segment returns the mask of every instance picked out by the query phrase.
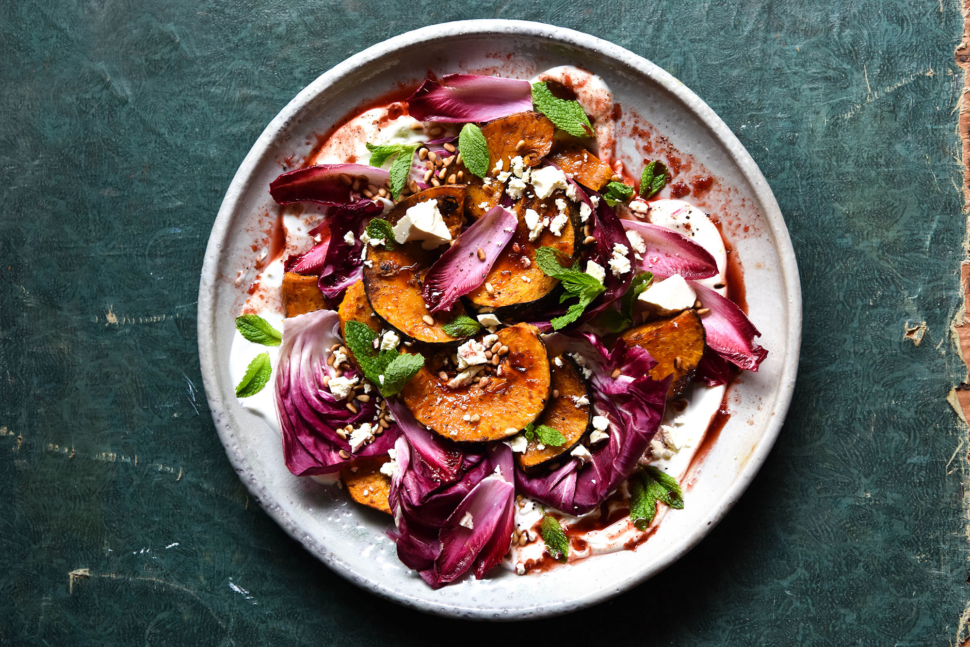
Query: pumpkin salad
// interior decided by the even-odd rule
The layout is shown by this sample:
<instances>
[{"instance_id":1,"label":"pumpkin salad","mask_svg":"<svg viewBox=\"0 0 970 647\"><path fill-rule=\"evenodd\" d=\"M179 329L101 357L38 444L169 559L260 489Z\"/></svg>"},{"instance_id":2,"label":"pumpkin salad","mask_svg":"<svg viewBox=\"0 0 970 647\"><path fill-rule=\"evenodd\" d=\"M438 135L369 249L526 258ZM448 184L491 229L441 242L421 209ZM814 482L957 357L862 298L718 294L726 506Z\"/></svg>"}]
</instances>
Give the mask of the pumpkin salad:
<instances>
[{"instance_id":1,"label":"pumpkin salad","mask_svg":"<svg viewBox=\"0 0 970 647\"><path fill-rule=\"evenodd\" d=\"M688 505L681 483L730 381L742 370L756 371L768 353L753 341L760 333L728 295L726 248L715 222L695 205L666 197L672 172L663 158L628 160L616 152L617 131L609 88L599 76L569 66L548 70L529 80L458 74L426 79L408 100L364 111L334 130L297 168L282 173L268 188L280 210L286 245L241 272L236 285L252 284L236 323L230 371L240 404L265 418L282 436L282 458L290 472L345 491L379 523L392 524L399 559L435 588L472 574L479 579L499 565L520 574L642 544L669 509Z\"/></svg>"}]
</instances>

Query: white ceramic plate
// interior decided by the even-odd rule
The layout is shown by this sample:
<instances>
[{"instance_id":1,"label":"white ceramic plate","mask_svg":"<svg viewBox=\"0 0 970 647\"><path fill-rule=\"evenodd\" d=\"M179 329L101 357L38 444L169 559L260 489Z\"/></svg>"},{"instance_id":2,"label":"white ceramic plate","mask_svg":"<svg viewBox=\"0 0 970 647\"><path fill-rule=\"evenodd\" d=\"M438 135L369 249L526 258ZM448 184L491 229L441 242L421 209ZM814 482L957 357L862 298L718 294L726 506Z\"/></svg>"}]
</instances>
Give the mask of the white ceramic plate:
<instances>
[{"instance_id":1,"label":"white ceramic plate","mask_svg":"<svg viewBox=\"0 0 970 647\"><path fill-rule=\"evenodd\" d=\"M233 465L257 501L287 532L343 577L374 593L421 610L449 616L503 620L533 618L569 612L608 599L658 573L700 541L739 498L764 461L782 425L794 388L801 329L801 297L796 264L787 229L769 186L746 150L717 115L698 97L664 70L620 47L582 33L538 23L478 19L423 28L380 43L348 59L311 83L268 125L239 168L225 196L209 240L200 285L198 330L202 373L215 425ZM497 69L525 79L548 67L567 63L603 76L621 105L637 111L679 150L703 163L723 186L733 187L732 204L739 209L734 224L748 225L750 233L734 241L745 270L750 317L763 333L759 343L771 352L758 373L746 373L730 395L731 417L686 496L686 509L669 513L655 535L638 549L591 558L544 574L521 577L497 568L485 581L471 579L434 591L398 561L393 543L384 534L389 518L351 504L344 492L292 476L284 466L280 438L267 424L238 405L227 367L235 317L244 302L246 285L234 285L238 270L253 261L252 243L260 236L257 224L272 206L267 186L281 171L280 161L292 153L307 153L312 133L322 133L354 108L395 88L399 82L419 81L429 69L439 74Z\"/></svg>"}]
</instances>

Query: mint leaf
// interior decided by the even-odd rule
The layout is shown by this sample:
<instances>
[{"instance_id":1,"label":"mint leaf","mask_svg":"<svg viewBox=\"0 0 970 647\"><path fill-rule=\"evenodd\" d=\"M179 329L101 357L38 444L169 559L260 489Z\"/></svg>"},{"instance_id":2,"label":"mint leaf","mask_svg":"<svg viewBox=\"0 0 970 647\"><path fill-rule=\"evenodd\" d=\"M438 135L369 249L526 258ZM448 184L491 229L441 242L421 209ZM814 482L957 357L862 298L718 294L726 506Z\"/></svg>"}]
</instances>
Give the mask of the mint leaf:
<instances>
[{"instance_id":1,"label":"mint leaf","mask_svg":"<svg viewBox=\"0 0 970 647\"><path fill-rule=\"evenodd\" d=\"M386 221L379 218L373 218L367 226L366 231L367 235L371 240L376 241L383 240L385 249L389 251L393 251L396 242L394 236L392 226Z\"/></svg>"},{"instance_id":2,"label":"mint leaf","mask_svg":"<svg viewBox=\"0 0 970 647\"><path fill-rule=\"evenodd\" d=\"M365 377L374 383L376 378L375 365L377 353L372 344L378 335L370 327L358 321L348 321L345 326L344 336L346 344L353 356L364 372Z\"/></svg>"},{"instance_id":3,"label":"mint leaf","mask_svg":"<svg viewBox=\"0 0 970 647\"><path fill-rule=\"evenodd\" d=\"M640 195L645 198L650 198L661 190L664 186L668 178L668 170L665 164L656 159L645 166L641 177L640 186Z\"/></svg>"},{"instance_id":4,"label":"mint leaf","mask_svg":"<svg viewBox=\"0 0 970 647\"><path fill-rule=\"evenodd\" d=\"M606 186L606 191L603 195L604 199L610 207L614 207L618 202L626 202L634 195L634 188L620 182L612 181Z\"/></svg>"},{"instance_id":5,"label":"mint leaf","mask_svg":"<svg viewBox=\"0 0 970 647\"><path fill-rule=\"evenodd\" d=\"M566 314L559 317L553 318L550 322L554 330L558 330L576 321L584 311L599 295L605 291L605 286L596 278L579 270L578 260L571 268L561 267L556 250L549 247L543 247L536 250L536 261L541 270L549 276L560 280L565 291L560 299L561 303L571 298L577 298L580 302L570 305Z\"/></svg>"},{"instance_id":6,"label":"mint leaf","mask_svg":"<svg viewBox=\"0 0 970 647\"><path fill-rule=\"evenodd\" d=\"M486 139L478 126L468 122L463 127L459 135L459 150L464 164L469 171L480 178L484 178L488 172L490 156Z\"/></svg>"},{"instance_id":7,"label":"mint leaf","mask_svg":"<svg viewBox=\"0 0 970 647\"><path fill-rule=\"evenodd\" d=\"M397 199L406 186L413 160L415 151L417 150L418 144L413 146L404 146L394 161L390 170L390 188L393 198Z\"/></svg>"},{"instance_id":8,"label":"mint leaf","mask_svg":"<svg viewBox=\"0 0 970 647\"><path fill-rule=\"evenodd\" d=\"M630 517L636 527L641 530L645 530L655 518L658 501L676 509L683 509L684 505L681 488L673 477L652 466L648 466L645 470L634 474L629 481L631 495L630 504Z\"/></svg>"},{"instance_id":9,"label":"mint leaf","mask_svg":"<svg viewBox=\"0 0 970 647\"><path fill-rule=\"evenodd\" d=\"M548 446L561 447L566 443L566 438L555 428L545 425L540 425L535 428L535 434L541 444Z\"/></svg>"},{"instance_id":10,"label":"mint leaf","mask_svg":"<svg viewBox=\"0 0 970 647\"><path fill-rule=\"evenodd\" d=\"M268 382L271 375L271 361L268 353L264 352L256 356L249 365L243 377L237 386L235 392L237 397L242 398L249 397L256 394L261 391Z\"/></svg>"},{"instance_id":11,"label":"mint leaf","mask_svg":"<svg viewBox=\"0 0 970 647\"><path fill-rule=\"evenodd\" d=\"M281 342L282 337L281 333L271 326L266 320L259 316L254 314L247 314L239 316L235 320L236 328L247 341L268 346L279 346Z\"/></svg>"},{"instance_id":12,"label":"mint leaf","mask_svg":"<svg viewBox=\"0 0 970 647\"><path fill-rule=\"evenodd\" d=\"M400 153L405 146L401 144L383 145L374 145L367 142L366 147L372 153L368 164L375 167L382 167L389 158Z\"/></svg>"},{"instance_id":13,"label":"mint leaf","mask_svg":"<svg viewBox=\"0 0 970 647\"><path fill-rule=\"evenodd\" d=\"M532 84L532 99L535 109L549 118L557 128L577 137L592 137L593 129L585 112L578 102L563 100L555 97L549 89L545 82Z\"/></svg>"},{"instance_id":14,"label":"mint leaf","mask_svg":"<svg viewBox=\"0 0 970 647\"><path fill-rule=\"evenodd\" d=\"M540 528L540 532L550 555L555 559L562 562L567 560L569 548L569 541L558 521L547 513L542 520Z\"/></svg>"},{"instance_id":15,"label":"mint leaf","mask_svg":"<svg viewBox=\"0 0 970 647\"><path fill-rule=\"evenodd\" d=\"M442 329L449 335L456 338L462 338L474 335L482 328L481 324L476 320L467 315L460 315L452 321L442 325Z\"/></svg>"},{"instance_id":16,"label":"mint leaf","mask_svg":"<svg viewBox=\"0 0 970 647\"><path fill-rule=\"evenodd\" d=\"M624 318L632 321L633 311L636 300L651 284L653 277L652 273L648 272L640 272L632 279L629 287L621 300L621 313Z\"/></svg>"},{"instance_id":17,"label":"mint leaf","mask_svg":"<svg viewBox=\"0 0 970 647\"><path fill-rule=\"evenodd\" d=\"M646 471L664 490L664 494L659 500L671 507L675 509L684 509L683 493L679 484L675 478L669 474L653 466L647 466Z\"/></svg>"},{"instance_id":18,"label":"mint leaf","mask_svg":"<svg viewBox=\"0 0 970 647\"><path fill-rule=\"evenodd\" d=\"M408 381L413 378L424 365L425 359L422 354L410 354L404 353L397 356L387 365L383 372L384 379L381 391L385 398L398 394Z\"/></svg>"},{"instance_id":19,"label":"mint leaf","mask_svg":"<svg viewBox=\"0 0 970 647\"><path fill-rule=\"evenodd\" d=\"M397 155L390 169L390 186L392 197L396 200L406 185L411 168L415 151L419 148L421 144L409 145L405 144L377 145L367 143L366 147L371 153L369 164L376 167L382 167L390 157Z\"/></svg>"}]
</instances>

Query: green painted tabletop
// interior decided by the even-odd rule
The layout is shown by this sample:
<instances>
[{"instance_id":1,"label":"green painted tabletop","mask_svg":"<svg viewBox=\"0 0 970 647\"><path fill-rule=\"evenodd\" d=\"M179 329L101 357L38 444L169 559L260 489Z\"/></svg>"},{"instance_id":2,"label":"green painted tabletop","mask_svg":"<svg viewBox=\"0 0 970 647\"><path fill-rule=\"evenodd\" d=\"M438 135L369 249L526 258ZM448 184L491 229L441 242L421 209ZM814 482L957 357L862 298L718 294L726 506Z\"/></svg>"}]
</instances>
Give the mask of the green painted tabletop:
<instances>
[{"instance_id":1,"label":"green painted tabletop","mask_svg":"<svg viewBox=\"0 0 970 647\"><path fill-rule=\"evenodd\" d=\"M0 645L311 645L484 644L518 638L540 645L579 635L602 644L729 645L944 645L958 643L967 603L966 432L945 399L965 374L948 329L957 311L964 230L956 111L963 78L952 57L962 31L962 15L954 0L694 0L377 2L372 0L170 0L165 2L0 0L0 504ZM363 593L322 566L276 526L246 494L216 436L202 390L196 342L196 302L203 251L220 201L238 165L266 124L306 83L356 51L413 28L460 18L518 18L558 24L612 41L658 63L706 100L750 150L780 201L798 256L804 293L804 341L795 400L777 444L753 485L730 515L689 555L650 582L597 608L560 619L519 625L471 625L421 615ZM919 346L904 337L905 326L925 322L928 330Z\"/></svg>"}]
</instances>

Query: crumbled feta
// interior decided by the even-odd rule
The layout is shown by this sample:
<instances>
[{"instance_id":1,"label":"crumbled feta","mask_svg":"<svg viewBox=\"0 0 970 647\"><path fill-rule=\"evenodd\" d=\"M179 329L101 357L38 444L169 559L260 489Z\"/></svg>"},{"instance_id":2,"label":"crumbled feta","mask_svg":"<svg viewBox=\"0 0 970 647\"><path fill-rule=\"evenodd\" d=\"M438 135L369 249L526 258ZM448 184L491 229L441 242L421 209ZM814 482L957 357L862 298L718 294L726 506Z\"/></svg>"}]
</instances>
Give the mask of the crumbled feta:
<instances>
[{"instance_id":1,"label":"crumbled feta","mask_svg":"<svg viewBox=\"0 0 970 647\"><path fill-rule=\"evenodd\" d=\"M609 427L609 421L607 417L601 416L594 416L592 419L592 424L594 429L600 431L606 431Z\"/></svg>"},{"instance_id":2,"label":"crumbled feta","mask_svg":"<svg viewBox=\"0 0 970 647\"><path fill-rule=\"evenodd\" d=\"M352 231L347 231L344 237L344 243L352 247L355 243L355 237Z\"/></svg>"},{"instance_id":3,"label":"crumbled feta","mask_svg":"<svg viewBox=\"0 0 970 647\"><path fill-rule=\"evenodd\" d=\"M404 215L393 228L395 240L400 244L407 242L421 240L423 249L434 249L443 244L452 240L451 234L437 206L437 200L429 200L417 204L406 211Z\"/></svg>"},{"instance_id":4,"label":"crumbled feta","mask_svg":"<svg viewBox=\"0 0 970 647\"><path fill-rule=\"evenodd\" d=\"M504 162L502 159L499 159L494 166L493 171L494 175L499 173L503 170Z\"/></svg>"},{"instance_id":5,"label":"crumbled feta","mask_svg":"<svg viewBox=\"0 0 970 647\"><path fill-rule=\"evenodd\" d=\"M562 357L555 357L554 362L557 367L561 367L563 366L563 362L561 358Z\"/></svg>"},{"instance_id":6,"label":"crumbled feta","mask_svg":"<svg viewBox=\"0 0 970 647\"><path fill-rule=\"evenodd\" d=\"M511 439L508 444L511 449L514 453L523 453L526 451L528 444L528 440L521 434L516 436Z\"/></svg>"},{"instance_id":7,"label":"crumbled feta","mask_svg":"<svg viewBox=\"0 0 970 647\"><path fill-rule=\"evenodd\" d=\"M483 346L487 349L494 345L498 340L497 335L493 334L489 334L484 337L482 341Z\"/></svg>"},{"instance_id":8,"label":"crumbled feta","mask_svg":"<svg viewBox=\"0 0 970 647\"><path fill-rule=\"evenodd\" d=\"M609 434L604 431L595 430L591 432L589 439L591 445L597 444L609 438Z\"/></svg>"},{"instance_id":9,"label":"crumbled feta","mask_svg":"<svg viewBox=\"0 0 970 647\"><path fill-rule=\"evenodd\" d=\"M516 574L521 576L526 574L526 570L524 565L522 563L518 563L517 565L516 563Z\"/></svg>"},{"instance_id":10,"label":"crumbled feta","mask_svg":"<svg viewBox=\"0 0 970 647\"><path fill-rule=\"evenodd\" d=\"M477 318L480 324L485 327L491 331L501 325L501 323L497 316L491 313L479 315L478 314Z\"/></svg>"},{"instance_id":11,"label":"crumbled feta","mask_svg":"<svg viewBox=\"0 0 970 647\"><path fill-rule=\"evenodd\" d=\"M393 478L397 470L396 451L393 447L388 450L389 461L383 464L380 469L381 473L389 477Z\"/></svg>"},{"instance_id":12,"label":"crumbled feta","mask_svg":"<svg viewBox=\"0 0 970 647\"><path fill-rule=\"evenodd\" d=\"M517 155L510 160L510 169L517 178L523 178L524 174L526 174L528 170L521 156Z\"/></svg>"},{"instance_id":13,"label":"crumbled feta","mask_svg":"<svg viewBox=\"0 0 970 647\"><path fill-rule=\"evenodd\" d=\"M581 444L575 447L569 454L579 461L581 465L584 465L592 460L592 456L586 447Z\"/></svg>"},{"instance_id":14,"label":"crumbled feta","mask_svg":"<svg viewBox=\"0 0 970 647\"><path fill-rule=\"evenodd\" d=\"M521 280L524 282L529 283L531 282L531 278L528 276L523 275L522 277L521 275Z\"/></svg>"},{"instance_id":15,"label":"crumbled feta","mask_svg":"<svg viewBox=\"0 0 970 647\"><path fill-rule=\"evenodd\" d=\"M476 374L485 367L482 365L475 365L463 370L448 382L448 387L452 389L462 388L471 384Z\"/></svg>"},{"instance_id":16,"label":"crumbled feta","mask_svg":"<svg viewBox=\"0 0 970 647\"><path fill-rule=\"evenodd\" d=\"M505 171L498 174L497 177L498 181L504 184L510 179L511 175L511 171Z\"/></svg>"},{"instance_id":17,"label":"crumbled feta","mask_svg":"<svg viewBox=\"0 0 970 647\"><path fill-rule=\"evenodd\" d=\"M363 387L363 391L365 394L369 394L372 390L370 383L366 382L365 382Z\"/></svg>"},{"instance_id":18,"label":"crumbled feta","mask_svg":"<svg viewBox=\"0 0 970 647\"><path fill-rule=\"evenodd\" d=\"M349 441L352 453L356 453L369 439L373 438L373 429L371 423L363 423L361 426L353 430L350 436Z\"/></svg>"},{"instance_id":19,"label":"crumbled feta","mask_svg":"<svg viewBox=\"0 0 970 647\"><path fill-rule=\"evenodd\" d=\"M333 354L334 359L333 364L334 369L344 363L348 362L348 356L343 350L338 348Z\"/></svg>"},{"instance_id":20,"label":"crumbled feta","mask_svg":"<svg viewBox=\"0 0 970 647\"><path fill-rule=\"evenodd\" d=\"M567 214L561 213L553 218L549 227L550 231L556 236L561 236L563 227L567 224L569 218Z\"/></svg>"},{"instance_id":21,"label":"crumbled feta","mask_svg":"<svg viewBox=\"0 0 970 647\"><path fill-rule=\"evenodd\" d=\"M583 202L579 206L581 222L586 223L590 216L592 211L589 205Z\"/></svg>"},{"instance_id":22,"label":"crumbled feta","mask_svg":"<svg viewBox=\"0 0 970 647\"><path fill-rule=\"evenodd\" d=\"M521 198L527 186L526 182L519 178L512 178L507 185L507 193L512 199L517 200Z\"/></svg>"},{"instance_id":23,"label":"crumbled feta","mask_svg":"<svg viewBox=\"0 0 970 647\"><path fill-rule=\"evenodd\" d=\"M399 336L394 330L389 330L384 332L381 338L380 346L380 350L392 350L397 348L401 341Z\"/></svg>"},{"instance_id":24,"label":"crumbled feta","mask_svg":"<svg viewBox=\"0 0 970 647\"><path fill-rule=\"evenodd\" d=\"M348 378L342 377L332 377L328 384L331 392L337 401L343 400L348 397L360 379L356 377Z\"/></svg>"},{"instance_id":25,"label":"crumbled feta","mask_svg":"<svg viewBox=\"0 0 970 647\"><path fill-rule=\"evenodd\" d=\"M569 184L563 171L553 166L547 166L532 171L531 176L531 181L537 198L541 199L548 198L556 189L566 190Z\"/></svg>"},{"instance_id":26,"label":"crumbled feta","mask_svg":"<svg viewBox=\"0 0 970 647\"><path fill-rule=\"evenodd\" d=\"M673 314L692 307L696 300L696 293L693 289L680 274L675 274L662 281L653 284L639 296L640 300L652 305L657 309L658 314L663 315Z\"/></svg>"},{"instance_id":27,"label":"crumbled feta","mask_svg":"<svg viewBox=\"0 0 970 647\"><path fill-rule=\"evenodd\" d=\"M586 394L581 396L574 396L572 397L574 404L576 408L580 408L584 406L589 406L590 402Z\"/></svg>"},{"instance_id":28,"label":"crumbled feta","mask_svg":"<svg viewBox=\"0 0 970 647\"><path fill-rule=\"evenodd\" d=\"M543 220L535 210L531 209L527 209L525 215L525 224L530 231L529 238L530 242L536 240L542 232L544 224Z\"/></svg>"},{"instance_id":29,"label":"crumbled feta","mask_svg":"<svg viewBox=\"0 0 970 647\"><path fill-rule=\"evenodd\" d=\"M466 528L470 530L474 528L473 517L470 511L466 511L459 523L459 525Z\"/></svg>"},{"instance_id":30,"label":"crumbled feta","mask_svg":"<svg viewBox=\"0 0 970 647\"><path fill-rule=\"evenodd\" d=\"M567 187L565 191L566 196L570 201L576 202L580 201L580 199L577 188L575 183L570 182Z\"/></svg>"},{"instance_id":31,"label":"crumbled feta","mask_svg":"<svg viewBox=\"0 0 970 647\"><path fill-rule=\"evenodd\" d=\"M619 243L615 243L613 249L611 258L609 264L614 276L620 276L631 271L632 267L629 258L629 248L625 245Z\"/></svg>"},{"instance_id":32,"label":"crumbled feta","mask_svg":"<svg viewBox=\"0 0 970 647\"><path fill-rule=\"evenodd\" d=\"M457 350L458 360L458 370L462 371L470 366L484 364L488 362L485 353L486 349L482 342L472 339L459 346Z\"/></svg>"},{"instance_id":33,"label":"crumbled feta","mask_svg":"<svg viewBox=\"0 0 970 647\"><path fill-rule=\"evenodd\" d=\"M365 260L367 261L364 261L364 265L369 268L372 267L373 267L373 262L369 260Z\"/></svg>"},{"instance_id":34,"label":"crumbled feta","mask_svg":"<svg viewBox=\"0 0 970 647\"><path fill-rule=\"evenodd\" d=\"M601 198L597 195L590 195L589 199L591 203L594 208L598 207L599 202Z\"/></svg>"},{"instance_id":35,"label":"crumbled feta","mask_svg":"<svg viewBox=\"0 0 970 647\"><path fill-rule=\"evenodd\" d=\"M644 214L649 213L649 207L648 203L638 198L631 201L628 206L630 210L634 212L636 216L642 218Z\"/></svg>"},{"instance_id":36,"label":"crumbled feta","mask_svg":"<svg viewBox=\"0 0 970 647\"><path fill-rule=\"evenodd\" d=\"M489 203L485 201L483 201L478 205L480 209L482 209L484 210L489 208Z\"/></svg>"},{"instance_id":37,"label":"crumbled feta","mask_svg":"<svg viewBox=\"0 0 970 647\"><path fill-rule=\"evenodd\" d=\"M606 275L603 267L594 261L591 260L587 262L586 271L588 275L592 276L602 283L604 283Z\"/></svg>"},{"instance_id":38,"label":"crumbled feta","mask_svg":"<svg viewBox=\"0 0 970 647\"><path fill-rule=\"evenodd\" d=\"M632 249L639 254L645 253L646 249L646 244L642 236L638 232L631 230L626 230L626 236Z\"/></svg>"}]
</instances>

